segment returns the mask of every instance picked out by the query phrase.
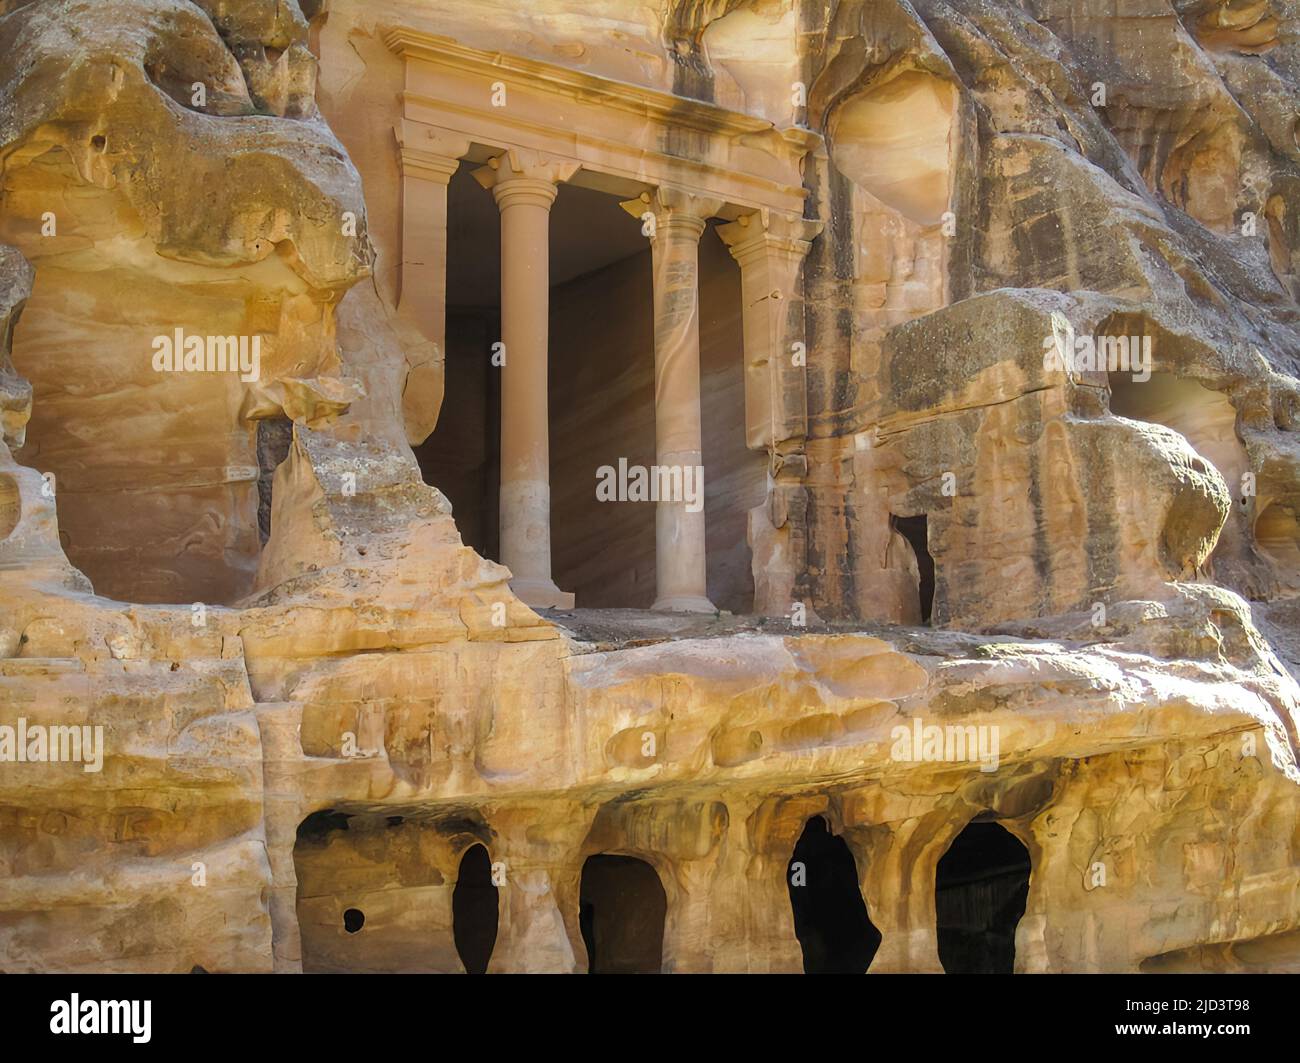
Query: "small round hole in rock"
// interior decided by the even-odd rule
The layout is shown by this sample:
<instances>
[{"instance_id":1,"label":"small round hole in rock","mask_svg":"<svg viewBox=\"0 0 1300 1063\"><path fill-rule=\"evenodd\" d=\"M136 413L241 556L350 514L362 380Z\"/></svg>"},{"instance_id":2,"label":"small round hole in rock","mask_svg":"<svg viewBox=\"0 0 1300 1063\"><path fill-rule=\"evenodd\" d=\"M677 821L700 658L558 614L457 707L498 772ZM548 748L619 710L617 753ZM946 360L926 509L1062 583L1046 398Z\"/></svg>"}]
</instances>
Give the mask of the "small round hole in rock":
<instances>
[{"instance_id":1,"label":"small round hole in rock","mask_svg":"<svg viewBox=\"0 0 1300 1063\"><path fill-rule=\"evenodd\" d=\"M364 925L365 919L364 913L358 909L350 908L343 913L343 921L345 930L350 934L354 934L360 931Z\"/></svg>"}]
</instances>

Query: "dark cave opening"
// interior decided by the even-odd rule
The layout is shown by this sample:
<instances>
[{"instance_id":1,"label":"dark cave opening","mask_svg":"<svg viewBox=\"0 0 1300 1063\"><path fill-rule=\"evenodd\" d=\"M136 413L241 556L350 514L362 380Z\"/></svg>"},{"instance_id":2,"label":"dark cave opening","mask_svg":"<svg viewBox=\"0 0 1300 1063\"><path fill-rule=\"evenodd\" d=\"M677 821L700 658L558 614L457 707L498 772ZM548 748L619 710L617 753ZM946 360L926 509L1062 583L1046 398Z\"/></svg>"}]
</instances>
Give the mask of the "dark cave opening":
<instances>
[{"instance_id":1,"label":"dark cave opening","mask_svg":"<svg viewBox=\"0 0 1300 1063\"><path fill-rule=\"evenodd\" d=\"M667 907L666 895L656 870L643 860L627 856L600 854L588 858L584 865L581 879L579 923L589 962L588 973L659 973L662 968L663 939Z\"/></svg>"},{"instance_id":2,"label":"dark cave opening","mask_svg":"<svg viewBox=\"0 0 1300 1063\"><path fill-rule=\"evenodd\" d=\"M484 845L476 844L467 850L461 859L458 876L452 895L453 933L456 949L467 974L485 974L497 938L499 907L498 890L493 882L490 857Z\"/></svg>"},{"instance_id":3,"label":"dark cave opening","mask_svg":"<svg viewBox=\"0 0 1300 1063\"><path fill-rule=\"evenodd\" d=\"M1022 842L998 823L973 821L958 835L938 863L935 890L939 958L947 974L1009 974L1014 972L1016 928L1025 911L1031 867L1029 852Z\"/></svg>"},{"instance_id":4,"label":"dark cave opening","mask_svg":"<svg viewBox=\"0 0 1300 1063\"><path fill-rule=\"evenodd\" d=\"M919 594L921 622L928 626L931 622L935 585L935 564L928 545L928 515L922 514L917 516L900 517L891 515L891 526L909 542L916 559L919 578Z\"/></svg>"},{"instance_id":5,"label":"dark cave opening","mask_svg":"<svg viewBox=\"0 0 1300 1063\"><path fill-rule=\"evenodd\" d=\"M287 459L293 440L293 422L283 416L259 420L256 423L256 452L258 464L258 522L260 542L265 547L271 533L273 494L273 480L276 469Z\"/></svg>"},{"instance_id":6,"label":"dark cave opening","mask_svg":"<svg viewBox=\"0 0 1300 1063\"><path fill-rule=\"evenodd\" d=\"M347 830L351 816L346 813L340 813L330 809L310 813L299 825L296 834L298 842L323 842L332 831Z\"/></svg>"},{"instance_id":7,"label":"dark cave opening","mask_svg":"<svg viewBox=\"0 0 1300 1063\"><path fill-rule=\"evenodd\" d=\"M842 837L832 835L824 818L816 815L808 821L795 847L787 872L787 881L794 918L795 931L803 952L805 973L865 973L883 938L872 923L861 894L856 860Z\"/></svg>"}]
</instances>

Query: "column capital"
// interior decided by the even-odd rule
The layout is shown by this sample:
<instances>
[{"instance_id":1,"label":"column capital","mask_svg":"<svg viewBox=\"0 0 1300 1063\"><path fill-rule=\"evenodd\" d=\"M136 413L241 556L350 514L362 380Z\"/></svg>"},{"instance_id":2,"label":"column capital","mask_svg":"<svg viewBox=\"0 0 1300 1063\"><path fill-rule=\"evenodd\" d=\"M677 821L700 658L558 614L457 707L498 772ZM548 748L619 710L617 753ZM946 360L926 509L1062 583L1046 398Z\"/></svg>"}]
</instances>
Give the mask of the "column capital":
<instances>
[{"instance_id":1,"label":"column capital","mask_svg":"<svg viewBox=\"0 0 1300 1063\"><path fill-rule=\"evenodd\" d=\"M549 208L558 194L558 185L570 179L581 166L573 160L524 149L511 148L474 171L473 176L483 188L492 190L501 210L517 202L526 202Z\"/></svg>"},{"instance_id":2,"label":"column capital","mask_svg":"<svg viewBox=\"0 0 1300 1063\"><path fill-rule=\"evenodd\" d=\"M746 444L752 449L769 449L774 480L794 480L801 476L798 454L807 431L806 366L790 355L803 340L803 307L799 300L798 280L802 264L823 223L793 214L762 209L716 229L741 269L742 327L745 356ZM784 520L773 519L773 526L780 527Z\"/></svg>"},{"instance_id":3,"label":"column capital","mask_svg":"<svg viewBox=\"0 0 1300 1063\"><path fill-rule=\"evenodd\" d=\"M446 184L459 166L462 156L469 152L470 142L467 138L443 129L401 118L394 126L394 132L399 151L401 173L403 177L413 177Z\"/></svg>"},{"instance_id":4,"label":"column capital","mask_svg":"<svg viewBox=\"0 0 1300 1063\"><path fill-rule=\"evenodd\" d=\"M644 220L647 214L654 216L655 225L648 234L653 242L660 232L699 240L708 219L716 215L723 207L723 200L704 196L676 186L661 186L653 192L644 192L638 197L619 204L634 217Z\"/></svg>"},{"instance_id":5,"label":"column capital","mask_svg":"<svg viewBox=\"0 0 1300 1063\"><path fill-rule=\"evenodd\" d=\"M728 246L733 257L742 263L758 254L779 254L800 260L808 253L812 242L824 228L820 220L811 220L762 208L754 213L742 216L736 221L717 227L718 235Z\"/></svg>"}]
</instances>

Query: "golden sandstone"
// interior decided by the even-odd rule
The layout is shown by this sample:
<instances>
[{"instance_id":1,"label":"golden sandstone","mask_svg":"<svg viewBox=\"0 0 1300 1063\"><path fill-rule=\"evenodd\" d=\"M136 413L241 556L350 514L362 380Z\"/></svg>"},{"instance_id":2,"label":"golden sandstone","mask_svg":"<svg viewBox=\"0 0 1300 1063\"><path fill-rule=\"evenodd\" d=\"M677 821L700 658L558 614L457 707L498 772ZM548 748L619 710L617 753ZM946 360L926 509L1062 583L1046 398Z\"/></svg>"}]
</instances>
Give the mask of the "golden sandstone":
<instances>
[{"instance_id":1,"label":"golden sandstone","mask_svg":"<svg viewBox=\"0 0 1300 1063\"><path fill-rule=\"evenodd\" d=\"M1121 14L1095 0L649 0L0 0L0 969L10 972L617 971L1128 972L1300 970L1300 266L1300 42L1290 4L1133 0Z\"/></svg>"}]
</instances>

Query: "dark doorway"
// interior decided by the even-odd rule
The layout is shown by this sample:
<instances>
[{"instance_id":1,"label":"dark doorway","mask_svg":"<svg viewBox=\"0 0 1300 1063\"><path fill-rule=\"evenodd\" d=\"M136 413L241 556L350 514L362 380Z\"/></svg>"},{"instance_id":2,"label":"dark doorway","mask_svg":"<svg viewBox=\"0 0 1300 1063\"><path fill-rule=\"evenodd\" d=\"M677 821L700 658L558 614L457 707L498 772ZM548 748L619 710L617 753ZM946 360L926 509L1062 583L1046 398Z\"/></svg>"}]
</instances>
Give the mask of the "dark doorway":
<instances>
[{"instance_id":1,"label":"dark doorway","mask_svg":"<svg viewBox=\"0 0 1300 1063\"><path fill-rule=\"evenodd\" d=\"M795 931L803 952L805 973L865 973L881 942L881 935L871 922L860 891L858 871L854 857L843 839L831 833L825 820L818 815L809 820L795 847L787 872L787 881L794 918Z\"/></svg>"},{"instance_id":2,"label":"dark doorway","mask_svg":"<svg viewBox=\"0 0 1300 1063\"><path fill-rule=\"evenodd\" d=\"M663 937L667 906L666 896L656 870L644 861L632 857L601 854L589 858L584 864L581 881L579 923L589 962L589 973L659 973L662 968Z\"/></svg>"},{"instance_id":3,"label":"dark doorway","mask_svg":"<svg viewBox=\"0 0 1300 1063\"><path fill-rule=\"evenodd\" d=\"M924 514L916 516L900 517L891 515L891 526L907 540L915 555L919 578L919 598L921 622L927 625L931 623L935 583L935 564L928 547L928 517Z\"/></svg>"},{"instance_id":4,"label":"dark doorway","mask_svg":"<svg viewBox=\"0 0 1300 1063\"><path fill-rule=\"evenodd\" d=\"M1009 974L1014 972L1016 926L1026 910L1031 864L1027 848L1001 825L991 822L972 822L959 834L939 862L936 877L936 910L939 959L948 974Z\"/></svg>"},{"instance_id":5,"label":"dark doorway","mask_svg":"<svg viewBox=\"0 0 1300 1063\"><path fill-rule=\"evenodd\" d=\"M480 844L473 846L463 855L452 897L453 933L456 948L467 974L481 974L486 972L498 932L498 890L493 882L490 858L486 848Z\"/></svg>"}]
</instances>

